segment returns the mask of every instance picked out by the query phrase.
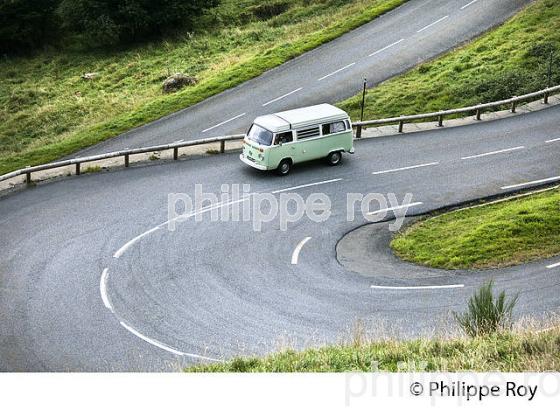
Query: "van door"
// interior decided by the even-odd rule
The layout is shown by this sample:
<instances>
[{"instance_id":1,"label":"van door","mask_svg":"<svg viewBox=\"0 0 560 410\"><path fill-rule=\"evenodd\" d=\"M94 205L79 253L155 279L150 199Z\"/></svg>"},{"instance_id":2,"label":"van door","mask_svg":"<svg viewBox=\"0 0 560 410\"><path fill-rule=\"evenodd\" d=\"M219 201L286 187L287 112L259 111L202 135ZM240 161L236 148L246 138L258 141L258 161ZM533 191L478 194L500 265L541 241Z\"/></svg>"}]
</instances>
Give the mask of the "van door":
<instances>
[{"instance_id":1,"label":"van door","mask_svg":"<svg viewBox=\"0 0 560 410\"><path fill-rule=\"evenodd\" d=\"M315 126L309 127L303 129L297 130L297 150L299 157L300 161L306 161L316 159L324 156L321 151L321 147L322 143L319 124Z\"/></svg>"},{"instance_id":2,"label":"van door","mask_svg":"<svg viewBox=\"0 0 560 410\"><path fill-rule=\"evenodd\" d=\"M275 134L273 145L268 151L269 159L268 165L270 169L276 168L281 160L285 158L291 158L294 163L296 162L296 144L293 140L293 131L284 132Z\"/></svg>"}]
</instances>

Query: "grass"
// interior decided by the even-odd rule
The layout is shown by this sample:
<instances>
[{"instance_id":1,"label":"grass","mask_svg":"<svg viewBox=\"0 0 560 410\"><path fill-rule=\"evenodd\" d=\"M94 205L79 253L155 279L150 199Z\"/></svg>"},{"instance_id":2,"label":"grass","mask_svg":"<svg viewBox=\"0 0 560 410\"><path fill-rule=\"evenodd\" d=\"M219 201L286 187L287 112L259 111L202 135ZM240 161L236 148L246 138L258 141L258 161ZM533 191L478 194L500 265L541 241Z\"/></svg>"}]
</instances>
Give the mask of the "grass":
<instances>
[{"instance_id":1,"label":"grass","mask_svg":"<svg viewBox=\"0 0 560 410\"><path fill-rule=\"evenodd\" d=\"M450 109L503 99L541 89L547 86L547 73L550 51L555 51L553 77L553 84L560 84L560 3L556 0L537 0L504 24L473 41L429 62L420 65L411 71L387 81L367 91L364 119L384 118ZM361 93L336 105L350 113L353 119L360 119Z\"/></svg>"},{"instance_id":2,"label":"grass","mask_svg":"<svg viewBox=\"0 0 560 410\"><path fill-rule=\"evenodd\" d=\"M443 214L413 224L393 239L391 246L396 255L406 260L431 267L447 269L476 269L495 268L515 265L560 254L560 190L554 190L502 202Z\"/></svg>"},{"instance_id":3,"label":"grass","mask_svg":"<svg viewBox=\"0 0 560 410\"><path fill-rule=\"evenodd\" d=\"M495 334L483 337L446 340L381 341L367 343L329 346L301 351L287 350L264 357L238 357L221 364L202 365L186 368L186 372L340 372L359 371L366 372L374 370L385 371L479 371L525 372L560 371L560 329L556 328L540 333L526 331L522 333L508 332Z\"/></svg>"},{"instance_id":4,"label":"grass","mask_svg":"<svg viewBox=\"0 0 560 410\"><path fill-rule=\"evenodd\" d=\"M201 18L195 31L176 38L111 52L87 52L74 49L44 51L32 57L0 60L0 174L28 165L34 165L54 160L191 105L257 76L265 71L335 38L402 4L407 0L274 0L265 4L257 0L223 0L222 4ZM162 81L173 72L181 72L197 77L199 83L170 95L163 95L161 89ZM80 77L89 72L98 73L94 80L85 80Z\"/></svg>"}]
</instances>

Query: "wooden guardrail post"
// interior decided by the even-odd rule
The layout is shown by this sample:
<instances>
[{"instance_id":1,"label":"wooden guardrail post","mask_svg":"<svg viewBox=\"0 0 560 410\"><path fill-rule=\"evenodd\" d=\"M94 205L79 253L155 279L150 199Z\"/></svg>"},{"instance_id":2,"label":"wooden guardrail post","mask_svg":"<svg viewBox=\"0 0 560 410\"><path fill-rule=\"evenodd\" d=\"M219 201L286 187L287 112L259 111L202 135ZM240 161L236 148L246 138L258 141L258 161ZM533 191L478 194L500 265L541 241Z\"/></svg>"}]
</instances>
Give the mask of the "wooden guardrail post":
<instances>
[{"instance_id":1,"label":"wooden guardrail post","mask_svg":"<svg viewBox=\"0 0 560 410\"><path fill-rule=\"evenodd\" d=\"M220 141L220 153L224 153L225 151L225 141Z\"/></svg>"},{"instance_id":2,"label":"wooden guardrail post","mask_svg":"<svg viewBox=\"0 0 560 410\"><path fill-rule=\"evenodd\" d=\"M476 120L479 121L481 120L481 110L480 108L476 110Z\"/></svg>"},{"instance_id":3,"label":"wooden guardrail post","mask_svg":"<svg viewBox=\"0 0 560 410\"><path fill-rule=\"evenodd\" d=\"M79 162L75 164L75 173L76 175L80 175L81 173L80 164Z\"/></svg>"},{"instance_id":4,"label":"wooden guardrail post","mask_svg":"<svg viewBox=\"0 0 560 410\"><path fill-rule=\"evenodd\" d=\"M173 159L176 160L178 159L178 147L174 147L173 150Z\"/></svg>"},{"instance_id":5,"label":"wooden guardrail post","mask_svg":"<svg viewBox=\"0 0 560 410\"><path fill-rule=\"evenodd\" d=\"M443 115L439 115L438 118L438 125L436 126L440 127L443 127Z\"/></svg>"},{"instance_id":6,"label":"wooden guardrail post","mask_svg":"<svg viewBox=\"0 0 560 410\"><path fill-rule=\"evenodd\" d=\"M31 172L27 172L26 175L26 183L27 185L31 184L32 180L31 182ZM26 166L26 168L30 168L30 166Z\"/></svg>"},{"instance_id":7,"label":"wooden guardrail post","mask_svg":"<svg viewBox=\"0 0 560 410\"><path fill-rule=\"evenodd\" d=\"M399 120L398 131L399 133L403 133L404 122L402 119L400 122Z\"/></svg>"},{"instance_id":8,"label":"wooden guardrail post","mask_svg":"<svg viewBox=\"0 0 560 410\"><path fill-rule=\"evenodd\" d=\"M549 94L550 93L546 92L544 94L544 99L543 103L546 104L550 103L549 102Z\"/></svg>"},{"instance_id":9,"label":"wooden guardrail post","mask_svg":"<svg viewBox=\"0 0 560 410\"><path fill-rule=\"evenodd\" d=\"M125 154L124 156L125 162L125 167L129 167L129 154Z\"/></svg>"},{"instance_id":10,"label":"wooden guardrail post","mask_svg":"<svg viewBox=\"0 0 560 410\"><path fill-rule=\"evenodd\" d=\"M361 138L362 132L362 126L360 123L358 126L357 124L356 137L357 139Z\"/></svg>"},{"instance_id":11,"label":"wooden guardrail post","mask_svg":"<svg viewBox=\"0 0 560 410\"><path fill-rule=\"evenodd\" d=\"M511 110L512 113L516 113L517 101L513 101L512 103Z\"/></svg>"}]
</instances>

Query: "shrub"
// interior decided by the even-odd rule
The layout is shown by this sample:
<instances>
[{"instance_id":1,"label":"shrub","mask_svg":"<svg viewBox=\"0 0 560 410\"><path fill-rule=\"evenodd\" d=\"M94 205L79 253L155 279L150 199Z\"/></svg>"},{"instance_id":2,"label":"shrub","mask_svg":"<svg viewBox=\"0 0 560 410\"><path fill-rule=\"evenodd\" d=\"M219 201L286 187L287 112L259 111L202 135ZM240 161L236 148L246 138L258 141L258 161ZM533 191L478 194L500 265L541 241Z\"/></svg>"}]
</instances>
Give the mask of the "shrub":
<instances>
[{"instance_id":1,"label":"shrub","mask_svg":"<svg viewBox=\"0 0 560 410\"><path fill-rule=\"evenodd\" d=\"M481 288L469 299L467 312L460 314L454 312L455 318L464 332L469 336L474 337L488 335L503 330L511 328L512 320L512 312L518 300L517 294L508 301L504 291L500 292L497 297L494 297L493 288L493 281L491 280L481 286Z\"/></svg>"}]
</instances>

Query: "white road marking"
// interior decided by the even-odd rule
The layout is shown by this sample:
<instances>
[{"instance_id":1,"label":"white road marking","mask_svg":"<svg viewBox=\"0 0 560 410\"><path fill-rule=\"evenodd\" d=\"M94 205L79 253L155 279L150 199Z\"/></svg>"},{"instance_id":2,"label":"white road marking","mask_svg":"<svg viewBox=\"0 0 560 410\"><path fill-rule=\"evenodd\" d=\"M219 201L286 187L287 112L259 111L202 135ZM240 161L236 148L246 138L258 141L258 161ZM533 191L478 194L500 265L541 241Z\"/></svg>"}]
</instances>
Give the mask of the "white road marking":
<instances>
[{"instance_id":1,"label":"white road marking","mask_svg":"<svg viewBox=\"0 0 560 410\"><path fill-rule=\"evenodd\" d=\"M435 25L448 18L450 16L448 15L445 16L430 24L424 27L417 31L417 33L419 33Z\"/></svg>"},{"instance_id":2,"label":"white road marking","mask_svg":"<svg viewBox=\"0 0 560 410\"><path fill-rule=\"evenodd\" d=\"M113 256L114 258L118 258L131 246L142 238L159 229L159 226L156 227L151 229L137 236L131 240L129 241L118 250L117 250Z\"/></svg>"},{"instance_id":3,"label":"white road marking","mask_svg":"<svg viewBox=\"0 0 560 410\"><path fill-rule=\"evenodd\" d=\"M107 293L106 287L108 275L108 268L105 268L102 273L100 280L100 292L102 300L106 308L113 312L113 309L110 303Z\"/></svg>"},{"instance_id":4,"label":"white road marking","mask_svg":"<svg viewBox=\"0 0 560 410\"><path fill-rule=\"evenodd\" d=\"M542 183L551 182L555 181L560 180L560 176L555 176L557 177L554 177L538 180L523 183L505 186L501 187L502 190L513 189L511 188L516 188L533 185Z\"/></svg>"},{"instance_id":5,"label":"white road marking","mask_svg":"<svg viewBox=\"0 0 560 410\"><path fill-rule=\"evenodd\" d=\"M439 165L439 162L430 162L432 163L427 163L416 165L399 168L380 171L372 172L373 175L377 175L382 174L395 172L407 170L424 167Z\"/></svg>"},{"instance_id":6,"label":"white road marking","mask_svg":"<svg viewBox=\"0 0 560 410\"><path fill-rule=\"evenodd\" d=\"M317 80L320 81L321 81L344 70L356 64L355 62L352 63L347 65L333 72L322 77Z\"/></svg>"},{"instance_id":7,"label":"white road marking","mask_svg":"<svg viewBox=\"0 0 560 410\"><path fill-rule=\"evenodd\" d=\"M420 202L413 202L415 203L405 204L398 206L387 208L386 208L371 212L368 212L367 215L373 215L385 212L397 210L405 208L421 205L424 203Z\"/></svg>"},{"instance_id":8,"label":"white road marking","mask_svg":"<svg viewBox=\"0 0 560 410\"><path fill-rule=\"evenodd\" d=\"M472 0L472 1L466 4L460 8L462 10L466 9L468 7L473 4L477 2L479 0Z\"/></svg>"},{"instance_id":9,"label":"white road marking","mask_svg":"<svg viewBox=\"0 0 560 410\"><path fill-rule=\"evenodd\" d=\"M336 178L338 179L333 179L319 182L306 184L288 188L272 191L272 194L295 190L312 186L322 185L324 184L336 182L343 180L340 178Z\"/></svg>"},{"instance_id":10,"label":"white road marking","mask_svg":"<svg viewBox=\"0 0 560 410\"><path fill-rule=\"evenodd\" d=\"M243 113L236 116L222 122L206 129L201 132L204 133L211 130L221 126L229 122L233 121L246 115L246 113Z\"/></svg>"},{"instance_id":11,"label":"white road marking","mask_svg":"<svg viewBox=\"0 0 560 410\"><path fill-rule=\"evenodd\" d=\"M479 158L483 157L488 156L515 151L523 149L525 149L525 146L519 146L511 148L505 149L490 152L479 154L464 157L460 158L463 160Z\"/></svg>"},{"instance_id":12,"label":"white road marking","mask_svg":"<svg viewBox=\"0 0 560 410\"><path fill-rule=\"evenodd\" d=\"M560 262L550 265L547 266L547 269L554 269L552 268L560 267Z\"/></svg>"},{"instance_id":13,"label":"white road marking","mask_svg":"<svg viewBox=\"0 0 560 410\"><path fill-rule=\"evenodd\" d=\"M222 360L208 357L179 351L162 343L158 341L145 336L127 324L120 320L120 324L127 330L136 336L148 343L159 348L179 356L185 356L204 360L216 362L225 362Z\"/></svg>"},{"instance_id":14,"label":"white road marking","mask_svg":"<svg viewBox=\"0 0 560 410\"><path fill-rule=\"evenodd\" d=\"M261 105L264 107L268 105L278 101L284 98L302 90L304 88L302 87L287 93L281 96L267 102Z\"/></svg>"},{"instance_id":15,"label":"white road marking","mask_svg":"<svg viewBox=\"0 0 560 410\"><path fill-rule=\"evenodd\" d=\"M306 237L297 245L292 254L291 260L291 264L293 265L297 265L299 257L299 254L302 248L311 238L312 237Z\"/></svg>"},{"instance_id":16,"label":"white road marking","mask_svg":"<svg viewBox=\"0 0 560 410\"><path fill-rule=\"evenodd\" d=\"M425 290L442 289L446 289L463 288L465 284L459 284L455 285L450 285L428 286L401 286L403 287L395 286L383 286L371 285L370 288L374 289L397 290Z\"/></svg>"},{"instance_id":17,"label":"white road marking","mask_svg":"<svg viewBox=\"0 0 560 410\"><path fill-rule=\"evenodd\" d=\"M560 142L560 138L554 138L556 139L551 139L544 142L547 143Z\"/></svg>"},{"instance_id":18,"label":"white road marking","mask_svg":"<svg viewBox=\"0 0 560 410\"><path fill-rule=\"evenodd\" d=\"M370 57L378 54L404 41L404 38L401 38L401 39L385 47L374 52L368 55L370 56Z\"/></svg>"}]
</instances>

